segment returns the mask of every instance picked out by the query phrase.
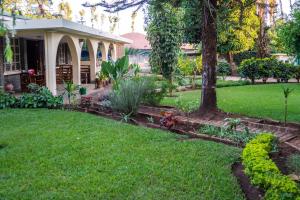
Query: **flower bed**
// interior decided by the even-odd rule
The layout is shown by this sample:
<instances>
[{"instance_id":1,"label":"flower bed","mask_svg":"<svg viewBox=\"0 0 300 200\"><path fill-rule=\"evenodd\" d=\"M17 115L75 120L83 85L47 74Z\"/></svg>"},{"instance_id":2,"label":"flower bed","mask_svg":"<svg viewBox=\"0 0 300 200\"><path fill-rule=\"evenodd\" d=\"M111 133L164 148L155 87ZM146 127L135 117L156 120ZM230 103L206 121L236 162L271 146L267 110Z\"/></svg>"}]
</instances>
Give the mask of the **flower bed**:
<instances>
[{"instance_id":1,"label":"flower bed","mask_svg":"<svg viewBox=\"0 0 300 200\"><path fill-rule=\"evenodd\" d=\"M259 135L248 143L243 151L242 156L243 164L245 167L245 172L250 178L253 185L259 186L266 191L264 199L271 200L286 200L293 199L300 200L300 191L296 183L289 178L289 177L282 174L276 165L269 156L269 154L272 150L272 146L275 140L275 136L271 134L266 133Z\"/></svg>"}]
</instances>

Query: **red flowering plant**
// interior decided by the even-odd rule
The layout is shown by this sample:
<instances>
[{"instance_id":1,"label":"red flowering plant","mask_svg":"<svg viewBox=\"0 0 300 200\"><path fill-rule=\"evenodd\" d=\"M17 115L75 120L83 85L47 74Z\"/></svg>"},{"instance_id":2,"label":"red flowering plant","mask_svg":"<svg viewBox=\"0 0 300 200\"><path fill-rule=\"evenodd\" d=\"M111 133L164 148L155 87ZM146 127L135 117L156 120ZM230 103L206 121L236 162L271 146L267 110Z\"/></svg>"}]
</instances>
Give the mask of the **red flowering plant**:
<instances>
[{"instance_id":1,"label":"red flowering plant","mask_svg":"<svg viewBox=\"0 0 300 200\"><path fill-rule=\"evenodd\" d=\"M169 129L173 128L176 124L176 119L173 112L171 112L165 111L167 112L163 112L159 113L163 116L162 117L160 120L160 125L161 127L165 127Z\"/></svg>"}]
</instances>

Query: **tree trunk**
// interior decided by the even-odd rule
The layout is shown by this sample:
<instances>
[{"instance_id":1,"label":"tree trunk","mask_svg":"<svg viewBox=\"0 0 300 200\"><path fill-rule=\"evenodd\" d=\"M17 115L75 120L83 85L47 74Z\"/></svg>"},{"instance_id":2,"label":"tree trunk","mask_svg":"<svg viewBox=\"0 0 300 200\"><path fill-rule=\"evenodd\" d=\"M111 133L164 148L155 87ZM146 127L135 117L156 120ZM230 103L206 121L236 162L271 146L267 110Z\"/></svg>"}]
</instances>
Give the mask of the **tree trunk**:
<instances>
[{"instance_id":1,"label":"tree trunk","mask_svg":"<svg viewBox=\"0 0 300 200\"><path fill-rule=\"evenodd\" d=\"M237 76L237 67L235 63L234 64L233 56L232 52L228 52L225 57L226 57L227 62L230 64L231 68L231 75L236 76Z\"/></svg>"},{"instance_id":2,"label":"tree trunk","mask_svg":"<svg viewBox=\"0 0 300 200\"><path fill-rule=\"evenodd\" d=\"M282 0L279 0L280 9L281 15L282 20L284 18L284 14L283 9Z\"/></svg>"},{"instance_id":3,"label":"tree trunk","mask_svg":"<svg viewBox=\"0 0 300 200\"><path fill-rule=\"evenodd\" d=\"M0 58L0 90L2 86L3 88L4 86L4 61L2 55ZM0 51L2 51L1 48Z\"/></svg>"},{"instance_id":4,"label":"tree trunk","mask_svg":"<svg viewBox=\"0 0 300 200\"><path fill-rule=\"evenodd\" d=\"M202 40L202 54L203 58L202 62L203 66L202 83L202 91L201 98L200 113L206 114L206 113L217 110L216 86L216 70L217 56L216 58L217 52L217 45L216 16L217 0L207 0L207 2L203 3L203 11Z\"/></svg>"}]
</instances>

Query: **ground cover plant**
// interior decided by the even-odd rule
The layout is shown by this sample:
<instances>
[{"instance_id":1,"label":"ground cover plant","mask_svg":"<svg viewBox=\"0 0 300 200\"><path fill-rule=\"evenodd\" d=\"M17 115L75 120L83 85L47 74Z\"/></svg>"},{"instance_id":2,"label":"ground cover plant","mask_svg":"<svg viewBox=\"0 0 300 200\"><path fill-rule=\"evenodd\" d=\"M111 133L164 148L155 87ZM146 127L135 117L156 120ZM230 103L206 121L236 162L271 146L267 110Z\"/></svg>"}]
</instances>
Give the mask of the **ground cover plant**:
<instances>
[{"instance_id":1,"label":"ground cover plant","mask_svg":"<svg viewBox=\"0 0 300 200\"><path fill-rule=\"evenodd\" d=\"M284 97L282 94L282 87L288 87L294 91L290 94L288 104L288 113L287 122L300 122L300 106L299 102L300 98L300 84L268 84L266 85L250 85L238 87L217 88L218 101L218 105L221 110L228 112L240 114L255 117L264 118L268 118L284 121ZM194 101L199 102L200 98L200 93L199 89L194 91L180 92L174 95L180 95L183 102L189 102ZM176 98L170 98L166 97L162 102L163 106L164 105L176 106Z\"/></svg>"},{"instance_id":2,"label":"ground cover plant","mask_svg":"<svg viewBox=\"0 0 300 200\"><path fill-rule=\"evenodd\" d=\"M264 199L269 200L281 199L282 200L292 200L300 198L300 189L294 181L289 177L282 174L276 165L269 156L269 154L272 150L273 145L275 140L275 136L269 133L265 133L260 135L259 135L248 143L244 149L242 155L243 164L245 167L245 172L250 178L253 185L259 186L265 190L265 194Z\"/></svg>"},{"instance_id":3,"label":"ground cover plant","mask_svg":"<svg viewBox=\"0 0 300 200\"><path fill-rule=\"evenodd\" d=\"M228 127L224 127L220 128L210 125L205 125L198 130L199 133L226 139L230 140L236 143L241 145L245 144L255 137L256 135L256 133L250 133L248 129L246 128L242 131L237 131Z\"/></svg>"},{"instance_id":4,"label":"ground cover plant","mask_svg":"<svg viewBox=\"0 0 300 200\"><path fill-rule=\"evenodd\" d=\"M240 156L240 149L213 142L198 140L178 140L180 136L164 131L138 127L79 112L68 112L60 110L8 109L10 110L0 110L0 125L1 129L0 138L0 169L1 173L0 184L0 199L150 199L206 199L239 200L244 198L237 182L231 173L231 166Z\"/></svg>"}]
</instances>

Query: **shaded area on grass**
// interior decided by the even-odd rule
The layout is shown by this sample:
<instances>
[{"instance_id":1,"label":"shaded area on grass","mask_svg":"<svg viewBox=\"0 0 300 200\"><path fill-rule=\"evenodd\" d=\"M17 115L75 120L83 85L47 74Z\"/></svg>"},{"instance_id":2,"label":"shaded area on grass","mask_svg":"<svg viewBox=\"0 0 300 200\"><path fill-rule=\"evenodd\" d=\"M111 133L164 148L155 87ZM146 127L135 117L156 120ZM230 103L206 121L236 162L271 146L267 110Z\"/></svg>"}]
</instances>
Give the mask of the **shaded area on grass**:
<instances>
[{"instance_id":1,"label":"shaded area on grass","mask_svg":"<svg viewBox=\"0 0 300 200\"><path fill-rule=\"evenodd\" d=\"M82 113L50 110L18 110L0 110L0 144L8 144L8 146L0 151L0 199L53 199L57 198L70 199L231 199L243 199L242 193L236 180L231 173L231 165L239 158L240 149L206 141L177 141L181 136L162 131L138 127Z\"/></svg>"}]
</instances>

